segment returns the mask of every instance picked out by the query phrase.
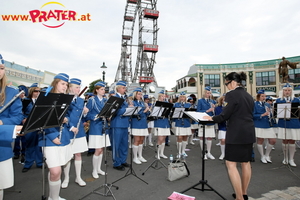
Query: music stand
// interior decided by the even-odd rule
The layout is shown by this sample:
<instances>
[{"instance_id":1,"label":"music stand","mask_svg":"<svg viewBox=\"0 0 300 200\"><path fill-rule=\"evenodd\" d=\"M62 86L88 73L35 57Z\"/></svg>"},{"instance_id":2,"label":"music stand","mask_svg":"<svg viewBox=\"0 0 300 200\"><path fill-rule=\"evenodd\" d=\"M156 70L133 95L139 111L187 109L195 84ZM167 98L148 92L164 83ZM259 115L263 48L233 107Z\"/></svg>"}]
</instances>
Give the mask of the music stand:
<instances>
[{"instance_id":1,"label":"music stand","mask_svg":"<svg viewBox=\"0 0 300 200\"><path fill-rule=\"evenodd\" d=\"M134 172L132 165L133 167L133 148L131 148L130 162L130 166L128 170L124 176L120 178L113 182L113 183L117 182L122 179L130 175L132 175L139 179L145 183L148 184L148 183L136 175L135 170ZM133 116L139 118L139 114L138 113L141 109L141 107L127 107L125 113L121 116L126 116L130 117L130 122ZM130 133L130 135L131 145L132 143L133 138L132 133L132 124L131 122Z\"/></svg>"},{"instance_id":2,"label":"music stand","mask_svg":"<svg viewBox=\"0 0 300 200\"><path fill-rule=\"evenodd\" d=\"M155 104L151 113L149 116L150 118L151 116L154 120L156 119L169 117L168 116L172 110L173 104L167 102L157 101ZM159 159L159 155L157 155L157 159L155 156L155 159L146 169L142 174L143 176L147 170L151 167L155 169L156 170L163 168L158 166L158 162L162 164L161 165L167 169L167 166ZM157 145L156 147L156 152L157 150ZM158 138L158 135L157 136Z\"/></svg>"},{"instance_id":3,"label":"music stand","mask_svg":"<svg viewBox=\"0 0 300 200\"><path fill-rule=\"evenodd\" d=\"M106 135L106 130L108 126L107 120L105 119L111 119L109 118L113 117L116 112L124 102L124 99L113 96L111 96L105 104L104 106L96 118L102 118L103 122L102 128L102 132L104 136L105 145L104 149L104 153L105 173L105 181L103 185L98 188L94 190L90 193L82 198L80 199L83 199L94 193L97 194L104 196L111 196L116 200L115 196L114 196L112 191L111 188L114 187L118 190L120 188L116 186L107 182L107 154ZM100 189L101 189L104 188L104 192L103 193L96 191Z\"/></svg>"},{"instance_id":4,"label":"music stand","mask_svg":"<svg viewBox=\"0 0 300 200\"><path fill-rule=\"evenodd\" d=\"M49 93L41 92L34 105L20 133L21 135L31 132L38 131L43 134L44 147L46 146L45 142L45 129L49 128L60 127L67 112L66 112L70 104L73 99L74 95L70 95L59 93ZM43 178L42 185L42 200L46 200L45 193L45 162L46 158L44 156L44 148L42 148L43 157L42 174Z\"/></svg>"},{"instance_id":5,"label":"music stand","mask_svg":"<svg viewBox=\"0 0 300 200\"><path fill-rule=\"evenodd\" d=\"M194 189L202 191L213 191L223 199L226 200L226 198L225 198L212 187L209 185L207 180L205 180L205 163L204 159L205 155L205 149L204 144L205 146L205 140L203 140L202 159L202 178L199 182L184 190L180 193L184 193L187 191L191 189ZM203 138L205 138L205 125L209 123L212 123L213 121L204 120L203 117L204 116L209 116L205 113L188 111L184 113L193 120L199 122L197 123L202 124L203 132ZM199 185L203 186L201 188L197 188L198 184ZM204 188L205 184L209 189Z\"/></svg>"}]
</instances>

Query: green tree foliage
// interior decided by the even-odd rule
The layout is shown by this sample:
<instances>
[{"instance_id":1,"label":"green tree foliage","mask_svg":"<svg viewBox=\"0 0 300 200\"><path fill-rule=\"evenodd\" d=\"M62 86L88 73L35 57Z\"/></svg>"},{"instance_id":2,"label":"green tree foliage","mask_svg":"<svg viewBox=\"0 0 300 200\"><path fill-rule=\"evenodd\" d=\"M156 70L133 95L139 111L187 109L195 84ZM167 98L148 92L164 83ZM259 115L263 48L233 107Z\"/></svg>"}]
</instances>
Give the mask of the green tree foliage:
<instances>
[{"instance_id":1,"label":"green tree foliage","mask_svg":"<svg viewBox=\"0 0 300 200\"><path fill-rule=\"evenodd\" d=\"M97 82L102 81L102 79L98 79L94 81L89 84L89 89L85 92L93 92L94 88L94 86Z\"/></svg>"}]
</instances>

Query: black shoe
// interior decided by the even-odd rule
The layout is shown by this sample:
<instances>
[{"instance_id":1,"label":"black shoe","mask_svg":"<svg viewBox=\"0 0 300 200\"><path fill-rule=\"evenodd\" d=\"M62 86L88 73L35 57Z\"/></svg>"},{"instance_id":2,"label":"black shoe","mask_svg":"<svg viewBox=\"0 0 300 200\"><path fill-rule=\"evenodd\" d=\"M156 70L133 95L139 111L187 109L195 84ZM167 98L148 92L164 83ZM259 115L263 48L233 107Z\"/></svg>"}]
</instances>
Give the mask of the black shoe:
<instances>
[{"instance_id":1,"label":"black shoe","mask_svg":"<svg viewBox=\"0 0 300 200\"><path fill-rule=\"evenodd\" d=\"M28 168L23 168L22 171L24 173L28 171L30 169Z\"/></svg>"},{"instance_id":2,"label":"black shoe","mask_svg":"<svg viewBox=\"0 0 300 200\"><path fill-rule=\"evenodd\" d=\"M25 161L25 156L23 155L21 155L21 163L24 163Z\"/></svg>"},{"instance_id":3,"label":"black shoe","mask_svg":"<svg viewBox=\"0 0 300 200\"><path fill-rule=\"evenodd\" d=\"M13 159L14 158L15 159L19 159L19 155L14 155Z\"/></svg>"},{"instance_id":4,"label":"black shoe","mask_svg":"<svg viewBox=\"0 0 300 200\"><path fill-rule=\"evenodd\" d=\"M108 151L112 151L112 147L110 146L108 147L107 148Z\"/></svg>"},{"instance_id":5,"label":"black shoe","mask_svg":"<svg viewBox=\"0 0 300 200\"><path fill-rule=\"evenodd\" d=\"M126 163L120 164L124 167L130 167L130 164Z\"/></svg>"},{"instance_id":6,"label":"black shoe","mask_svg":"<svg viewBox=\"0 0 300 200\"><path fill-rule=\"evenodd\" d=\"M114 167L113 168L120 171L124 171L125 169L125 167L121 165L120 166Z\"/></svg>"},{"instance_id":7,"label":"black shoe","mask_svg":"<svg viewBox=\"0 0 300 200\"><path fill-rule=\"evenodd\" d=\"M42 166L38 166L36 167L42 169Z\"/></svg>"},{"instance_id":8,"label":"black shoe","mask_svg":"<svg viewBox=\"0 0 300 200\"><path fill-rule=\"evenodd\" d=\"M243 198L244 200L248 200L248 196L247 195L243 195ZM234 192L232 195L235 200L236 198L236 194Z\"/></svg>"},{"instance_id":9,"label":"black shoe","mask_svg":"<svg viewBox=\"0 0 300 200\"><path fill-rule=\"evenodd\" d=\"M89 152L88 151L87 156L90 156L94 154L93 152Z\"/></svg>"},{"instance_id":10,"label":"black shoe","mask_svg":"<svg viewBox=\"0 0 300 200\"><path fill-rule=\"evenodd\" d=\"M169 144L165 144L165 146L171 146Z\"/></svg>"}]
</instances>

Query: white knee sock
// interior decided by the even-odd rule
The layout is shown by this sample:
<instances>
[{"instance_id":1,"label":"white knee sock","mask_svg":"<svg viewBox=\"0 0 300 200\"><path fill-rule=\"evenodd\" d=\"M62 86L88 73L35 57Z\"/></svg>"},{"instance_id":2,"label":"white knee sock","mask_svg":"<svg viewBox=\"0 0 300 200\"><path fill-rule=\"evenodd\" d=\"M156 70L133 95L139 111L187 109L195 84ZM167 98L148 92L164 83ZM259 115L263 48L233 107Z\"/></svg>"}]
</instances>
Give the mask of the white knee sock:
<instances>
[{"instance_id":1,"label":"white knee sock","mask_svg":"<svg viewBox=\"0 0 300 200\"><path fill-rule=\"evenodd\" d=\"M99 157L97 167L97 173L103 175L105 175L105 172L101 170L102 160L103 158L103 154L100 154Z\"/></svg>"},{"instance_id":2,"label":"white knee sock","mask_svg":"<svg viewBox=\"0 0 300 200\"><path fill-rule=\"evenodd\" d=\"M274 145L272 145L268 143L267 146L265 154L266 157L269 157L270 153L271 152Z\"/></svg>"},{"instance_id":3,"label":"white knee sock","mask_svg":"<svg viewBox=\"0 0 300 200\"><path fill-rule=\"evenodd\" d=\"M187 145L187 141L182 141L182 145L181 154L184 154L185 153L185 149Z\"/></svg>"},{"instance_id":4,"label":"white knee sock","mask_svg":"<svg viewBox=\"0 0 300 200\"><path fill-rule=\"evenodd\" d=\"M141 143L138 147L138 156L139 158L143 157L142 154L143 146Z\"/></svg>"},{"instance_id":5,"label":"white knee sock","mask_svg":"<svg viewBox=\"0 0 300 200\"><path fill-rule=\"evenodd\" d=\"M132 145L133 157L133 159L137 159L138 158L138 154L137 156L138 152L138 146L134 145Z\"/></svg>"},{"instance_id":6,"label":"white knee sock","mask_svg":"<svg viewBox=\"0 0 300 200\"><path fill-rule=\"evenodd\" d=\"M163 143L159 146L161 146L161 148L159 152L161 152L159 154L163 156L166 156L164 155L165 143Z\"/></svg>"},{"instance_id":7,"label":"white knee sock","mask_svg":"<svg viewBox=\"0 0 300 200\"><path fill-rule=\"evenodd\" d=\"M289 160L293 160L294 159L294 155L296 150L295 144L288 144L289 154Z\"/></svg>"},{"instance_id":8,"label":"white knee sock","mask_svg":"<svg viewBox=\"0 0 300 200\"><path fill-rule=\"evenodd\" d=\"M75 160L74 163L75 168L76 178L78 180L82 180L81 177L81 170L82 160Z\"/></svg>"},{"instance_id":9,"label":"white knee sock","mask_svg":"<svg viewBox=\"0 0 300 200\"><path fill-rule=\"evenodd\" d=\"M203 140L200 139L199 141L201 149L202 151L203 149Z\"/></svg>"},{"instance_id":10,"label":"white knee sock","mask_svg":"<svg viewBox=\"0 0 300 200\"><path fill-rule=\"evenodd\" d=\"M220 144L222 145L220 145L221 151L221 155L223 155L224 157L225 153L225 145Z\"/></svg>"},{"instance_id":11,"label":"white knee sock","mask_svg":"<svg viewBox=\"0 0 300 200\"><path fill-rule=\"evenodd\" d=\"M69 179L70 165L71 167L71 161L70 161L63 167L64 171L63 169L64 173L64 180L62 184L62 188L66 188L68 187Z\"/></svg>"},{"instance_id":12,"label":"white knee sock","mask_svg":"<svg viewBox=\"0 0 300 200\"><path fill-rule=\"evenodd\" d=\"M0 189L0 200L3 200L4 194L4 193L3 189Z\"/></svg>"},{"instance_id":13,"label":"white knee sock","mask_svg":"<svg viewBox=\"0 0 300 200\"><path fill-rule=\"evenodd\" d=\"M212 140L206 140L207 152L209 155L211 151L212 141Z\"/></svg>"},{"instance_id":14,"label":"white knee sock","mask_svg":"<svg viewBox=\"0 0 300 200\"><path fill-rule=\"evenodd\" d=\"M148 136L148 139L150 145L152 142L152 133L150 132Z\"/></svg>"},{"instance_id":15,"label":"white knee sock","mask_svg":"<svg viewBox=\"0 0 300 200\"><path fill-rule=\"evenodd\" d=\"M49 197L53 200L59 200L59 196L61 184L61 180L51 182L53 181L49 180L49 193L51 196Z\"/></svg>"},{"instance_id":16,"label":"white knee sock","mask_svg":"<svg viewBox=\"0 0 300 200\"><path fill-rule=\"evenodd\" d=\"M181 155L182 149L182 142L178 142L178 154Z\"/></svg>"},{"instance_id":17,"label":"white knee sock","mask_svg":"<svg viewBox=\"0 0 300 200\"><path fill-rule=\"evenodd\" d=\"M288 161L288 153L287 148L288 150L288 144L286 144L282 143L282 147L284 159L287 163Z\"/></svg>"},{"instance_id":18,"label":"white knee sock","mask_svg":"<svg viewBox=\"0 0 300 200\"><path fill-rule=\"evenodd\" d=\"M92 174L94 178L99 178L98 175L98 171L97 173L98 166L99 156L93 155L92 163L93 167L93 171Z\"/></svg>"},{"instance_id":19,"label":"white knee sock","mask_svg":"<svg viewBox=\"0 0 300 200\"><path fill-rule=\"evenodd\" d=\"M263 145L261 144L257 144L257 148L259 153L260 153L261 157L265 156L264 155L263 150Z\"/></svg>"}]
</instances>

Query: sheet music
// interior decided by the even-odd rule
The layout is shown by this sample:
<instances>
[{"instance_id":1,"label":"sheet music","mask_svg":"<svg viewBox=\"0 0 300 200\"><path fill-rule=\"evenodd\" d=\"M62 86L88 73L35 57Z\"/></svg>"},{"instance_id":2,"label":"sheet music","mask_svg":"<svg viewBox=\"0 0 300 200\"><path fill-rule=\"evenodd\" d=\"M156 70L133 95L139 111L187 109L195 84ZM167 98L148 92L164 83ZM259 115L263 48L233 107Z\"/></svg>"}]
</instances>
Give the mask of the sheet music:
<instances>
[{"instance_id":1,"label":"sheet music","mask_svg":"<svg viewBox=\"0 0 300 200\"><path fill-rule=\"evenodd\" d=\"M185 111L184 113L186 114L190 117L195 121L198 122L198 120L203 121L208 121L207 119L203 119L204 116L209 116L207 113L203 112L186 111Z\"/></svg>"},{"instance_id":2,"label":"sheet music","mask_svg":"<svg viewBox=\"0 0 300 200\"><path fill-rule=\"evenodd\" d=\"M161 116L163 112L165 109L166 108L161 107L163 108L155 106L154 106L152 111L150 115L148 116L152 117L156 117Z\"/></svg>"},{"instance_id":3,"label":"sheet music","mask_svg":"<svg viewBox=\"0 0 300 200\"><path fill-rule=\"evenodd\" d=\"M281 103L283 104L278 104L277 107L277 118L287 118L287 119L291 118L291 103Z\"/></svg>"},{"instance_id":4,"label":"sheet music","mask_svg":"<svg viewBox=\"0 0 300 200\"><path fill-rule=\"evenodd\" d=\"M182 118L182 117L184 113L185 108L175 108L173 114L172 118Z\"/></svg>"},{"instance_id":5,"label":"sheet music","mask_svg":"<svg viewBox=\"0 0 300 200\"><path fill-rule=\"evenodd\" d=\"M139 111L140 111L142 107L130 107L126 108L126 110L123 115L124 116L126 116L137 115Z\"/></svg>"}]
</instances>

